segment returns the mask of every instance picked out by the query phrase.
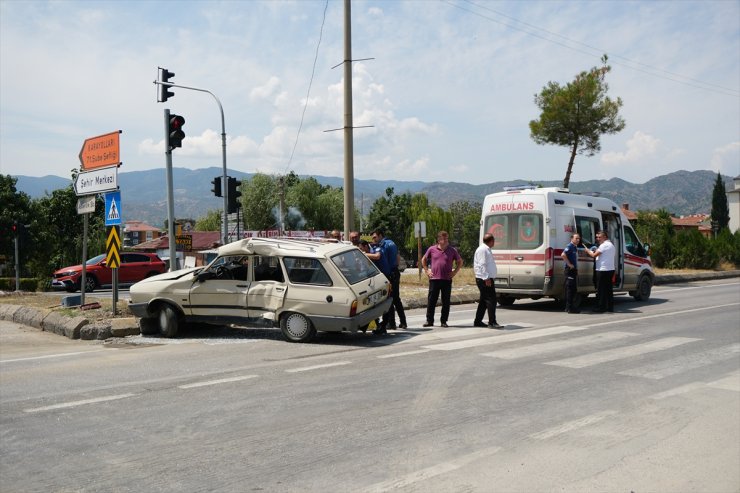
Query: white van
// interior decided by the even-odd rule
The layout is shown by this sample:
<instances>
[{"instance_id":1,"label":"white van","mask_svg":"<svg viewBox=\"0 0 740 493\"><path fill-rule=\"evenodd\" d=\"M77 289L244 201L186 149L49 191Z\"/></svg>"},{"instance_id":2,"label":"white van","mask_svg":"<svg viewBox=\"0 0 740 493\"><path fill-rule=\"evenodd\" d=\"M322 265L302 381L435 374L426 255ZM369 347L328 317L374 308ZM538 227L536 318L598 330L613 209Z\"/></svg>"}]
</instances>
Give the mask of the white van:
<instances>
[{"instance_id":1,"label":"white van","mask_svg":"<svg viewBox=\"0 0 740 493\"><path fill-rule=\"evenodd\" d=\"M574 232L579 232L582 238L578 259L578 305L588 294L596 292L593 280L594 262L583 250L595 244L595 233L605 229L617 252L614 292L627 292L637 300L648 300L651 293L654 277L647 246L642 245L627 218L613 201L602 197L569 193L567 189L551 188L513 187L485 197L482 210L480 238L485 233L492 233L495 238L494 252L498 273L495 282L498 301L503 306L512 305L516 299L549 297L564 300L564 267L561 254Z\"/></svg>"}]
</instances>

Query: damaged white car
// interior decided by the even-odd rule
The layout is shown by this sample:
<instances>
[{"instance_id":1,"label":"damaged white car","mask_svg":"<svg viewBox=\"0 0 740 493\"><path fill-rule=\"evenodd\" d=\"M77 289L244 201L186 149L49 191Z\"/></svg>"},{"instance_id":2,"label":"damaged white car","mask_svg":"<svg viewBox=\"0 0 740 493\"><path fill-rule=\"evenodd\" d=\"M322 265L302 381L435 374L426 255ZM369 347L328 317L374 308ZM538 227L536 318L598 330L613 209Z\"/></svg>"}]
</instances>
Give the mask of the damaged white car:
<instances>
[{"instance_id":1,"label":"damaged white car","mask_svg":"<svg viewBox=\"0 0 740 493\"><path fill-rule=\"evenodd\" d=\"M295 239L251 238L234 242L219 248L217 257L208 266L181 270L154 276L133 285L130 290L129 308L138 317L142 335L176 336L179 328L188 323L268 327L279 326L285 338L293 342L308 342L320 331L334 332L366 330L369 323L388 310L391 303L389 281L361 251L352 245Z\"/></svg>"}]
</instances>

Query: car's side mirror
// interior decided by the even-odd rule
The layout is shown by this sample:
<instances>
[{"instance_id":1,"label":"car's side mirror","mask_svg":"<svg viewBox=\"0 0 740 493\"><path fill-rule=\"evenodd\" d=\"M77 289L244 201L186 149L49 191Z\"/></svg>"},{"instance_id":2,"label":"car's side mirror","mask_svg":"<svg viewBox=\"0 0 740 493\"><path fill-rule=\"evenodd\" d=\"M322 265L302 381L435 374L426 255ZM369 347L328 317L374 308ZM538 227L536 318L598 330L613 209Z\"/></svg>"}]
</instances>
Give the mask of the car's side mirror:
<instances>
[{"instance_id":1,"label":"car's side mirror","mask_svg":"<svg viewBox=\"0 0 740 493\"><path fill-rule=\"evenodd\" d=\"M215 273L211 271L202 271L204 272L200 272L197 276L197 280L202 283L203 282L207 280L212 279L215 277Z\"/></svg>"},{"instance_id":2,"label":"car's side mirror","mask_svg":"<svg viewBox=\"0 0 740 493\"><path fill-rule=\"evenodd\" d=\"M646 255L649 255L650 251L650 245L648 243L644 243L646 244L643 244L644 250Z\"/></svg>"}]
</instances>

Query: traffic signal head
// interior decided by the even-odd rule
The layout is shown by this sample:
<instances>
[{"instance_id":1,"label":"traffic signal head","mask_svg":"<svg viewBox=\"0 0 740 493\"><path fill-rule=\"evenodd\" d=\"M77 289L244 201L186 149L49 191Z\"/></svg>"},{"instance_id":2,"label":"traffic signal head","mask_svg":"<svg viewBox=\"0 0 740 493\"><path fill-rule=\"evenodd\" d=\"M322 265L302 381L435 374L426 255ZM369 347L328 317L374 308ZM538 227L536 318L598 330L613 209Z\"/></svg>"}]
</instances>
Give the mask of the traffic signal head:
<instances>
[{"instance_id":1,"label":"traffic signal head","mask_svg":"<svg viewBox=\"0 0 740 493\"><path fill-rule=\"evenodd\" d=\"M169 84L165 84L176 75L172 72L171 72L164 68L159 67L159 78L161 83L158 86L158 102L166 102L170 97L174 97L174 92L169 90L171 86Z\"/></svg>"},{"instance_id":2,"label":"traffic signal head","mask_svg":"<svg viewBox=\"0 0 740 493\"><path fill-rule=\"evenodd\" d=\"M17 236L19 231L19 226L17 221L14 221L11 228L13 236Z\"/></svg>"},{"instance_id":3,"label":"traffic signal head","mask_svg":"<svg viewBox=\"0 0 740 493\"><path fill-rule=\"evenodd\" d=\"M212 193L217 197L222 197L222 189L221 187L222 179L220 176L214 178L211 183L213 184Z\"/></svg>"},{"instance_id":4,"label":"traffic signal head","mask_svg":"<svg viewBox=\"0 0 740 493\"><path fill-rule=\"evenodd\" d=\"M182 147L182 141L185 137L185 134L182 128L186 122L183 116L171 114L169 122L169 145L170 149Z\"/></svg>"},{"instance_id":5,"label":"traffic signal head","mask_svg":"<svg viewBox=\"0 0 740 493\"><path fill-rule=\"evenodd\" d=\"M241 205L240 200L241 192L237 188L241 186L241 181L233 177L227 177L228 182L228 208L227 206L228 213L235 213L240 206Z\"/></svg>"}]
</instances>

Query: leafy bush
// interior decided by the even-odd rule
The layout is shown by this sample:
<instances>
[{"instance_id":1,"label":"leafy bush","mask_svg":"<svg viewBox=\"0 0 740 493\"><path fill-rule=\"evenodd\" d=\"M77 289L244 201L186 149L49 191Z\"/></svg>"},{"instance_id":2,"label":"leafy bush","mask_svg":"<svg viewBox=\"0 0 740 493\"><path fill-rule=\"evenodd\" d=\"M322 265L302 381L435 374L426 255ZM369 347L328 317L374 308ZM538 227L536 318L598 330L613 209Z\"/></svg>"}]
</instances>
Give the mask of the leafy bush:
<instances>
[{"instance_id":1,"label":"leafy bush","mask_svg":"<svg viewBox=\"0 0 740 493\"><path fill-rule=\"evenodd\" d=\"M36 278L19 278L19 286L21 291L25 291L32 292L37 291L39 284L40 280ZM5 291L15 291L16 286L14 277L4 277L0 279L0 290Z\"/></svg>"},{"instance_id":2,"label":"leafy bush","mask_svg":"<svg viewBox=\"0 0 740 493\"><path fill-rule=\"evenodd\" d=\"M698 269L712 269L717 267L720 259L718 254L711 241L703 235L696 229L685 231L680 231L673 239L673 249L674 255L668 262L667 267L677 269L685 268Z\"/></svg>"},{"instance_id":3,"label":"leafy bush","mask_svg":"<svg viewBox=\"0 0 740 493\"><path fill-rule=\"evenodd\" d=\"M720 262L727 262L733 264L737 267L740 263L740 230L735 232L734 234L730 233L729 229L723 228L712 243L719 258Z\"/></svg>"}]
</instances>

